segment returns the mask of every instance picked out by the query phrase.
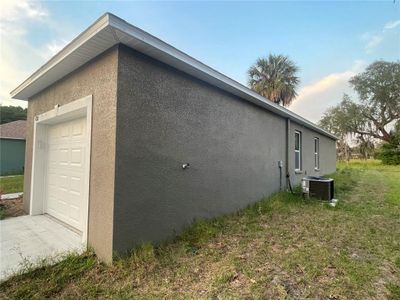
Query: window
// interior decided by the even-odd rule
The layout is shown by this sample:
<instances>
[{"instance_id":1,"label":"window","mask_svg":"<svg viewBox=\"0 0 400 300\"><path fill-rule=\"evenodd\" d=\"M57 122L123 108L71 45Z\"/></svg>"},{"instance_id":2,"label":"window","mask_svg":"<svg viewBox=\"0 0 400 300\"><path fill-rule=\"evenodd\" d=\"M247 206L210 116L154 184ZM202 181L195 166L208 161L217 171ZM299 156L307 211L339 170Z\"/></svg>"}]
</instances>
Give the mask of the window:
<instances>
[{"instance_id":1,"label":"window","mask_svg":"<svg viewBox=\"0 0 400 300\"><path fill-rule=\"evenodd\" d=\"M301 132L299 131L295 131L295 167L295 171L300 171L302 166L301 157L301 146L302 148Z\"/></svg>"},{"instance_id":2,"label":"window","mask_svg":"<svg viewBox=\"0 0 400 300\"><path fill-rule=\"evenodd\" d=\"M314 167L317 171L319 168L319 138L315 137L317 138L314 138Z\"/></svg>"}]
</instances>

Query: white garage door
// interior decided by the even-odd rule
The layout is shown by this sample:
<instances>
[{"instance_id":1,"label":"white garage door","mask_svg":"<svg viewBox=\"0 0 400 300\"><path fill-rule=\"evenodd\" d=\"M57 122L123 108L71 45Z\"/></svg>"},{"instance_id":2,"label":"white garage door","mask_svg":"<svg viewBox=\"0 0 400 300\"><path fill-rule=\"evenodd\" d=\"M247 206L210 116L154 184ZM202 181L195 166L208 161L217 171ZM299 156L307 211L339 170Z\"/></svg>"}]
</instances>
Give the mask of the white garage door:
<instances>
[{"instance_id":1,"label":"white garage door","mask_svg":"<svg viewBox=\"0 0 400 300\"><path fill-rule=\"evenodd\" d=\"M85 184L85 151L87 138L86 121L86 117L73 120L53 125L48 128L46 176L45 180L46 184L45 192L46 190L45 212L68 224L81 231L83 231L84 226L83 221L83 212Z\"/></svg>"}]
</instances>

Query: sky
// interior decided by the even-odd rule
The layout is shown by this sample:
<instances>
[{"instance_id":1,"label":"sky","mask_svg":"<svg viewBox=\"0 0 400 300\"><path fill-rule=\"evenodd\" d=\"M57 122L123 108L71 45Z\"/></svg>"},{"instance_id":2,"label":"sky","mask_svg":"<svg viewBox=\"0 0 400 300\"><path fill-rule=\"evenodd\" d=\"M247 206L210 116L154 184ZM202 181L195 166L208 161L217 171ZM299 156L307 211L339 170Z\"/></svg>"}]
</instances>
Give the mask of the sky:
<instances>
[{"instance_id":1,"label":"sky","mask_svg":"<svg viewBox=\"0 0 400 300\"><path fill-rule=\"evenodd\" d=\"M32 2L25 0L0 0L0 11L1 54L0 61L0 104L5 105L18 105L26 107L27 102L11 99L9 93L75 37L106 12L110 12L154 35L184 52L247 86L247 71L257 58L273 54L285 54L298 65L300 81L297 97L289 109L314 122L318 121L326 109L340 102L344 92L356 98L347 81L352 77L361 72L372 62L378 60L395 61L400 59L400 4L398 0L367 2L331 1L217 2L165 2L101 1L62 1Z\"/></svg>"}]
</instances>

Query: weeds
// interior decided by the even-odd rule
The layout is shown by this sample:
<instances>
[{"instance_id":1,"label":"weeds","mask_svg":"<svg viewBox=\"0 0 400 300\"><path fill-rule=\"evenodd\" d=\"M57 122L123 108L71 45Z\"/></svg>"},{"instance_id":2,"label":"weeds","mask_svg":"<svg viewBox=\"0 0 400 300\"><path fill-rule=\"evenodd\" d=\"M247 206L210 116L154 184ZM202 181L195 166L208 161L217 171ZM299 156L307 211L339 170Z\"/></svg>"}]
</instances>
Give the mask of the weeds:
<instances>
[{"instance_id":1,"label":"weeds","mask_svg":"<svg viewBox=\"0 0 400 300\"><path fill-rule=\"evenodd\" d=\"M382 166L378 161L339 164L338 171L331 176L335 179L335 192L340 204L333 208L318 201L303 199L299 194L277 193L233 214L211 220L198 220L174 240L157 246L145 244L137 248L126 257L116 259L112 266L102 265L92 253L73 255L53 266L44 266L23 275L19 275L0 285L0 298L144 298L148 299L213 298L285 299L290 298L351 299L400 299L400 168Z\"/></svg>"}]
</instances>

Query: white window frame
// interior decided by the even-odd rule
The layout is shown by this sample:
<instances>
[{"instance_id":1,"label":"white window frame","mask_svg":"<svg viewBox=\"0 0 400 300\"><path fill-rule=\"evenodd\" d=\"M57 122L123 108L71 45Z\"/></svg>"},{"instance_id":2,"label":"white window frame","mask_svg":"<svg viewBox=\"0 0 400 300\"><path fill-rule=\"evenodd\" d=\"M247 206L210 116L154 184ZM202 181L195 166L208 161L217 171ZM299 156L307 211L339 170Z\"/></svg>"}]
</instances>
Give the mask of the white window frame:
<instances>
[{"instance_id":1,"label":"white window frame","mask_svg":"<svg viewBox=\"0 0 400 300\"><path fill-rule=\"evenodd\" d=\"M315 170L319 170L320 168L320 139L317 137L315 137L314 140L314 168Z\"/></svg>"},{"instance_id":2,"label":"white window frame","mask_svg":"<svg viewBox=\"0 0 400 300\"><path fill-rule=\"evenodd\" d=\"M301 131L296 130L295 133L294 145L295 159L295 171L300 172L302 169L302 135ZM299 149L296 149L296 135L300 136L299 137ZM299 165L297 168L296 163L296 153L299 153Z\"/></svg>"}]
</instances>

